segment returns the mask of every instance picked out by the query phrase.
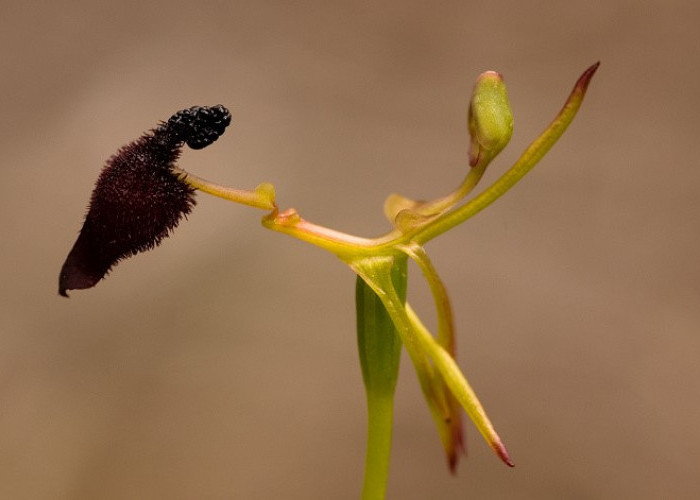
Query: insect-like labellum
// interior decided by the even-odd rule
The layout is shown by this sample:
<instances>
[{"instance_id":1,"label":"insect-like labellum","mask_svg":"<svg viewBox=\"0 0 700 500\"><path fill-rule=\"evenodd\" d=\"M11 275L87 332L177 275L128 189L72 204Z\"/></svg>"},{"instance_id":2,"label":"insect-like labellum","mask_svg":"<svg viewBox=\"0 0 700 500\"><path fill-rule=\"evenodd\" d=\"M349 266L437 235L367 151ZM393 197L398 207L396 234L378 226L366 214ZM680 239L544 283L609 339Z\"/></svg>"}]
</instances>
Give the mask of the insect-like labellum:
<instances>
[{"instance_id":1,"label":"insect-like labellum","mask_svg":"<svg viewBox=\"0 0 700 500\"><path fill-rule=\"evenodd\" d=\"M59 279L59 294L67 297L67 290L90 288L103 278L118 261L155 247L167 236L192 209L195 204L194 190L175 175L172 171L184 142L193 149L201 149L218 140L232 120L229 111L222 105L209 107L193 107L179 111L168 120L121 149L109 159L99 176L91 197L89 208L81 231L60 272Z\"/></svg>"}]
</instances>

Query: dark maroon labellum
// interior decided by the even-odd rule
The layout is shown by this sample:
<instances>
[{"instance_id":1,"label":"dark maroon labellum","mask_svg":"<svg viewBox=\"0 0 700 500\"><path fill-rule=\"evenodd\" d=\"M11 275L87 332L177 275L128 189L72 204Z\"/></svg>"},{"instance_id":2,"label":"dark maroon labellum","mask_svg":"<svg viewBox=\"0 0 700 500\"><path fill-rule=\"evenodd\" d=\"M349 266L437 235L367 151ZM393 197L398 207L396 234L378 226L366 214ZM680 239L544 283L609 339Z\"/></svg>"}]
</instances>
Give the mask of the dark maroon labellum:
<instances>
[{"instance_id":1,"label":"dark maroon labellum","mask_svg":"<svg viewBox=\"0 0 700 500\"><path fill-rule=\"evenodd\" d=\"M211 107L194 107L180 111L157 128L124 147L108 160L97 181L82 229L61 270L59 277L59 294L67 297L67 290L91 288L120 260L155 247L166 237L191 210L195 203L193 189L179 179L172 171L184 142L194 149L202 149L219 138L231 121L230 113L225 107L219 105Z\"/></svg>"},{"instance_id":2,"label":"dark maroon labellum","mask_svg":"<svg viewBox=\"0 0 700 500\"><path fill-rule=\"evenodd\" d=\"M201 107L197 106L187 109L179 111L169 119L165 125L171 133L187 143L188 146L193 149L202 149L217 140L224 132L226 127L230 124L231 116L228 110L221 105L210 107Z\"/></svg>"}]
</instances>

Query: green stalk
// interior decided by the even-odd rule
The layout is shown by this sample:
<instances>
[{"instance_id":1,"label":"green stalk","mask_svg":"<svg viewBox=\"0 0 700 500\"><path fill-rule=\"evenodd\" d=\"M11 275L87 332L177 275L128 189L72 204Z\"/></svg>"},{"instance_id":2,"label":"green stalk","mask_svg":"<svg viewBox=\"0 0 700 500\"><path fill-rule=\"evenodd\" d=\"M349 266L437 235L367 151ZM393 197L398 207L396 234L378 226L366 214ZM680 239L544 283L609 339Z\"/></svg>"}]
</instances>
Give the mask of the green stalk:
<instances>
[{"instance_id":1,"label":"green stalk","mask_svg":"<svg viewBox=\"0 0 700 500\"><path fill-rule=\"evenodd\" d=\"M364 481L362 495L363 500L381 500L385 498L388 479L392 437L394 394L399 371L400 356L402 344L391 318L376 293L358 275L356 286L357 336L363 379L366 391L368 418L368 429ZM391 274L393 284L404 304L406 297L407 273L407 258L399 256L393 259Z\"/></svg>"}]
</instances>

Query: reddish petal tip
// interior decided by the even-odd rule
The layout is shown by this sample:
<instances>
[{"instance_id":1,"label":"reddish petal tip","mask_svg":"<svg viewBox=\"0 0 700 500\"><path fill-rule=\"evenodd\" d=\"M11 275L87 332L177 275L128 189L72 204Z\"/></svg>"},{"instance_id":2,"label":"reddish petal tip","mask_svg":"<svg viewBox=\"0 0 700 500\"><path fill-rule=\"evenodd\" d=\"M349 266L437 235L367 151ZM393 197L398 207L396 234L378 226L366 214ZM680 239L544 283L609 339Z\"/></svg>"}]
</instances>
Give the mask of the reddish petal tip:
<instances>
[{"instance_id":1,"label":"reddish petal tip","mask_svg":"<svg viewBox=\"0 0 700 500\"><path fill-rule=\"evenodd\" d=\"M457 471L458 460L458 456L455 454L451 454L448 458L448 462L449 470L452 475L456 475Z\"/></svg>"},{"instance_id":2,"label":"reddish petal tip","mask_svg":"<svg viewBox=\"0 0 700 500\"><path fill-rule=\"evenodd\" d=\"M492 447L496 453L503 462L510 467L515 467L514 463L511 459L509 455L507 450L503 444L499 442L495 442L497 443L492 443Z\"/></svg>"},{"instance_id":3,"label":"reddish petal tip","mask_svg":"<svg viewBox=\"0 0 700 500\"><path fill-rule=\"evenodd\" d=\"M600 65L600 61L599 61L589 67L579 78L577 82L575 88L585 90L588 86L592 78Z\"/></svg>"}]
</instances>

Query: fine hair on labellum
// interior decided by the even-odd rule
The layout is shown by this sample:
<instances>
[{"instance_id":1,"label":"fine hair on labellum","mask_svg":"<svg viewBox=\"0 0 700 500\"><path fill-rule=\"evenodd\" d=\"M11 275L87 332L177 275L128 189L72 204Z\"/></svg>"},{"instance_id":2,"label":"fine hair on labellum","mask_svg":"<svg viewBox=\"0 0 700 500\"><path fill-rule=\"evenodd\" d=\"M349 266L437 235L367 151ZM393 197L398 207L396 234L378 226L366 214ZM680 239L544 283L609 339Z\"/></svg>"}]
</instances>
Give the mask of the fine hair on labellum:
<instances>
[{"instance_id":1,"label":"fine hair on labellum","mask_svg":"<svg viewBox=\"0 0 700 500\"><path fill-rule=\"evenodd\" d=\"M96 182L82 229L59 274L59 294L68 297L67 290L91 288L103 278L116 263L135 254L149 250L160 244L191 210L195 204L194 190L175 175L172 170L184 144L193 149L202 149L217 140L231 122L231 115L223 105L210 106L196 106L176 112L170 119L121 149L107 161Z\"/></svg>"}]
</instances>

